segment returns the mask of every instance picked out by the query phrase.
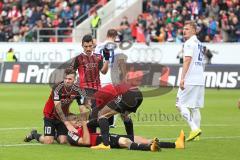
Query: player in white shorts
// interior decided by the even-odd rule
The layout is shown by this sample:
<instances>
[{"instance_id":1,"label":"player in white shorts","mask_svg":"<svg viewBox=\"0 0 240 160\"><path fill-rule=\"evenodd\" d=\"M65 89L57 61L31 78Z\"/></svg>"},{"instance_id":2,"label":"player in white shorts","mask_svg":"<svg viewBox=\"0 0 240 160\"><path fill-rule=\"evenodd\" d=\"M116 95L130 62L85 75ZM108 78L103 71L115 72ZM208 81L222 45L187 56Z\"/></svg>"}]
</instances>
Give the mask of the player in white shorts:
<instances>
[{"instance_id":1,"label":"player in white shorts","mask_svg":"<svg viewBox=\"0 0 240 160\"><path fill-rule=\"evenodd\" d=\"M183 33L185 41L183 48L183 53L184 59L181 77L179 89L177 95L176 106L185 120L186 120L191 129L191 131L187 140L188 141L194 140L198 140L201 133L200 125L201 117L200 111L199 109L203 107L204 103L204 92L205 88L204 71L204 63L203 46L201 42L197 39L196 34L196 25L193 21L189 21L184 24Z\"/></svg>"}]
</instances>

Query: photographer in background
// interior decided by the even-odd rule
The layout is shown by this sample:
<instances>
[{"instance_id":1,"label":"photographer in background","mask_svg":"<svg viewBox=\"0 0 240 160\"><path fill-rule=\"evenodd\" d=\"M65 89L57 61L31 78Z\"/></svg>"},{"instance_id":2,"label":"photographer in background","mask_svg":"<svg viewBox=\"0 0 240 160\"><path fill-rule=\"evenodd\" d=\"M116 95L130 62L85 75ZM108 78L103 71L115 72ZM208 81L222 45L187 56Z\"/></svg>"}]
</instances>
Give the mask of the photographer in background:
<instances>
[{"instance_id":1,"label":"photographer in background","mask_svg":"<svg viewBox=\"0 0 240 160\"><path fill-rule=\"evenodd\" d=\"M179 51L176 58L179 59L179 64L183 64L183 45L180 51Z\"/></svg>"},{"instance_id":2,"label":"photographer in background","mask_svg":"<svg viewBox=\"0 0 240 160\"><path fill-rule=\"evenodd\" d=\"M204 51L203 51L205 58L205 64L212 64L212 60L213 54L218 54L218 52L217 51L208 49L205 45L203 48Z\"/></svg>"},{"instance_id":3,"label":"photographer in background","mask_svg":"<svg viewBox=\"0 0 240 160\"><path fill-rule=\"evenodd\" d=\"M203 48L204 51L203 51L205 58L205 64L211 64L211 62L213 55L211 51L212 50L207 49L207 48L205 45Z\"/></svg>"}]
</instances>

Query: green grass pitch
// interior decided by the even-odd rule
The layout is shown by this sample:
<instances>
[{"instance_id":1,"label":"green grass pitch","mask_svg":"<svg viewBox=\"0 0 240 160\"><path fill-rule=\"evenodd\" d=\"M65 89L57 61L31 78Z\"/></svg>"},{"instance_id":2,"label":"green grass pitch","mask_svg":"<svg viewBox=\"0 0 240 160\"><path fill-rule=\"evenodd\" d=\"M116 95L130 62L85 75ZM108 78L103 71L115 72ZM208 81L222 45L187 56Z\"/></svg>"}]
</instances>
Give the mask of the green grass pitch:
<instances>
[{"instance_id":1,"label":"green grass pitch","mask_svg":"<svg viewBox=\"0 0 240 160\"><path fill-rule=\"evenodd\" d=\"M39 132L43 132L42 109L49 95L50 89L48 85L30 85L8 84L0 84L0 160L16 160L14 159L29 160L37 159L40 160L48 160L52 159L63 160L81 160L85 159L90 160L103 160L117 159L121 160L140 159L185 160L223 160L228 159L235 160L239 159L240 155L239 147L240 145L240 111L236 106L237 100L240 96L239 90L222 89L218 90L212 89L206 89L205 102L205 108L201 110L202 116L202 128L203 133L199 142L186 142L186 148L182 150L172 149L164 149L160 152L155 153L151 152L137 151L131 151L124 149L114 149L107 151L97 151L87 148L71 147L67 145L40 145L36 142L24 143L23 138L32 128L36 128ZM143 103L136 114L132 116L135 127L135 134L151 138L158 137L164 141L174 141L178 135L180 130L184 129L186 136L188 136L189 128L183 120L179 118L179 114L175 107L175 99L177 88L162 96L149 98L145 98ZM117 122L117 128L111 130L111 132L124 134L124 129L122 123L119 119ZM71 110L77 112L77 107L75 103Z\"/></svg>"}]
</instances>

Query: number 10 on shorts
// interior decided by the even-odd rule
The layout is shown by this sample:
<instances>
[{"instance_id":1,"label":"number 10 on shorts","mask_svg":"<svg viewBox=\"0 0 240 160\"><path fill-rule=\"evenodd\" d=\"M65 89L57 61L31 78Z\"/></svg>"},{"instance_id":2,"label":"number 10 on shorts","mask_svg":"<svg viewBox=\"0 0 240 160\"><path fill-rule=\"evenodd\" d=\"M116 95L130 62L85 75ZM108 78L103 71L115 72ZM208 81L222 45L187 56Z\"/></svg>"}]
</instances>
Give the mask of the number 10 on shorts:
<instances>
[{"instance_id":1,"label":"number 10 on shorts","mask_svg":"<svg viewBox=\"0 0 240 160\"><path fill-rule=\"evenodd\" d=\"M47 127L47 125L44 130L44 133L47 134L51 134L51 127Z\"/></svg>"}]
</instances>

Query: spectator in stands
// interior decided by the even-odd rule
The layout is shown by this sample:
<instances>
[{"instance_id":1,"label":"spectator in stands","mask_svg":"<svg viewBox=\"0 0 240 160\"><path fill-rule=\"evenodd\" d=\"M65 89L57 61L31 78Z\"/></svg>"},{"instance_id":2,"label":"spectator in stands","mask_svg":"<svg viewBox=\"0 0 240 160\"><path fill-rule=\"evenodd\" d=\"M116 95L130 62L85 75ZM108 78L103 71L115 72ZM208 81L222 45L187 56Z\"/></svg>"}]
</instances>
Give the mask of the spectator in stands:
<instances>
[{"instance_id":1,"label":"spectator in stands","mask_svg":"<svg viewBox=\"0 0 240 160\"><path fill-rule=\"evenodd\" d=\"M228 41L229 37L228 39L229 35L228 36L229 31L229 22L226 11L221 11L220 13L220 17L219 24L221 25L219 25L221 29L220 28L221 35L222 33L223 40L224 42Z\"/></svg>"},{"instance_id":2,"label":"spectator in stands","mask_svg":"<svg viewBox=\"0 0 240 160\"><path fill-rule=\"evenodd\" d=\"M219 14L220 8L218 4L216 3L219 3L215 0L212 0L211 3L212 4L208 6L208 13L209 11L208 16L211 17L215 17L217 20L219 18Z\"/></svg>"},{"instance_id":3,"label":"spectator in stands","mask_svg":"<svg viewBox=\"0 0 240 160\"><path fill-rule=\"evenodd\" d=\"M130 25L128 19L127 15L126 17L125 15L122 19L122 20L120 24L120 28L117 30L119 31L118 34L119 32L120 41L132 41L133 39L131 35L131 30Z\"/></svg>"},{"instance_id":4,"label":"spectator in stands","mask_svg":"<svg viewBox=\"0 0 240 160\"><path fill-rule=\"evenodd\" d=\"M80 5L75 5L73 11L73 20L77 20L83 13L82 13Z\"/></svg>"},{"instance_id":5,"label":"spectator in stands","mask_svg":"<svg viewBox=\"0 0 240 160\"><path fill-rule=\"evenodd\" d=\"M81 5L81 9L83 13L87 12L90 8L90 5L88 1L90 0L82 0Z\"/></svg>"},{"instance_id":6,"label":"spectator in stands","mask_svg":"<svg viewBox=\"0 0 240 160\"><path fill-rule=\"evenodd\" d=\"M210 35L211 41L213 39L217 32L218 26L217 22L215 21L214 17L209 17L209 21L208 32L209 37Z\"/></svg>"},{"instance_id":7,"label":"spectator in stands","mask_svg":"<svg viewBox=\"0 0 240 160\"><path fill-rule=\"evenodd\" d=\"M53 19L52 24L54 28L58 28L60 23L60 19L58 14L57 13L54 17L54 21Z\"/></svg>"},{"instance_id":8,"label":"spectator in stands","mask_svg":"<svg viewBox=\"0 0 240 160\"><path fill-rule=\"evenodd\" d=\"M190 0L186 1L175 0L177 1L169 0L147 0L143 1L144 7L143 5L144 16L138 16L137 23L131 22L132 37L134 38L140 35L137 31L137 27L141 22L144 27L140 26L145 29L144 33L144 37L147 41L150 36L150 40L154 42L161 37L160 40L162 43L165 39L170 42L181 42L182 32L177 28L181 28L185 21L191 20L195 20L198 25L198 35L200 40L204 42L225 42L232 41L237 42L239 38L238 23L240 16L240 3L237 1L219 1L215 0L207 1L194 1ZM164 32L159 32L164 25L165 37L164 39ZM152 28L155 24L155 29ZM148 20L150 16L151 21ZM172 23L169 25L167 24ZM138 29L139 32L139 26ZM139 40L136 41L139 42Z\"/></svg>"},{"instance_id":9,"label":"spectator in stands","mask_svg":"<svg viewBox=\"0 0 240 160\"><path fill-rule=\"evenodd\" d=\"M168 23L166 27L167 42L174 42L176 37L176 32L174 28L172 23Z\"/></svg>"},{"instance_id":10,"label":"spectator in stands","mask_svg":"<svg viewBox=\"0 0 240 160\"><path fill-rule=\"evenodd\" d=\"M41 7L33 7L32 10L32 14L30 18L29 19L29 24L31 28L35 25L37 21L41 19L42 12L41 11Z\"/></svg>"},{"instance_id":11,"label":"spectator in stands","mask_svg":"<svg viewBox=\"0 0 240 160\"><path fill-rule=\"evenodd\" d=\"M145 33L144 34L145 30L144 26L141 22L140 25L139 23L137 27L136 42L143 43L145 43L146 42Z\"/></svg>"},{"instance_id":12,"label":"spectator in stands","mask_svg":"<svg viewBox=\"0 0 240 160\"><path fill-rule=\"evenodd\" d=\"M183 33L182 29L178 28L180 29L177 29L175 41L177 43L182 43L183 41Z\"/></svg>"},{"instance_id":13,"label":"spectator in stands","mask_svg":"<svg viewBox=\"0 0 240 160\"><path fill-rule=\"evenodd\" d=\"M212 0L143 0L143 14L139 16L136 20L124 26L131 26L126 30L122 30L123 34L126 39L136 39L139 28L139 24L144 29L143 33L145 39L155 42L157 37L160 35L160 28L164 25L164 30L168 30L168 23L172 23L172 26L178 37L178 28L181 28L185 21L190 20L195 20L200 28L199 39L205 42L239 42L239 31L238 27L240 16L240 3L236 0L232 1ZM100 5L93 7L95 10L100 6L105 4L106 0L59 0L54 1L50 0L32 1L29 0L23 1L18 0L14 1L6 1L0 1L0 23L3 25L0 30L0 40L5 41L20 41L28 31L37 26L37 21L41 19L42 15L46 15L47 26L53 28L61 27L58 19L63 18L68 20L64 22L68 26L62 25L63 26L73 28L74 21L78 19L77 24L81 23L91 12L90 7L98 3ZM179 40L176 36L172 42L175 42ZM208 20L214 17L214 20L208 23ZM131 32L131 37L129 36L129 32ZM78 17L82 17L80 21ZM162 42L165 38L161 39Z\"/></svg>"},{"instance_id":14,"label":"spectator in stands","mask_svg":"<svg viewBox=\"0 0 240 160\"><path fill-rule=\"evenodd\" d=\"M67 5L61 12L60 14L62 19L64 19L68 22L72 20L71 19L73 18L73 12L70 7L70 6Z\"/></svg>"},{"instance_id":15,"label":"spectator in stands","mask_svg":"<svg viewBox=\"0 0 240 160\"><path fill-rule=\"evenodd\" d=\"M6 36L3 30L3 26L0 26L0 42L5 42L6 40Z\"/></svg>"},{"instance_id":16,"label":"spectator in stands","mask_svg":"<svg viewBox=\"0 0 240 160\"><path fill-rule=\"evenodd\" d=\"M166 38L166 33L164 29L164 27L161 27L159 36L157 38L159 43L160 42L165 42Z\"/></svg>"},{"instance_id":17,"label":"spectator in stands","mask_svg":"<svg viewBox=\"0 0 240 160\"><path fill-rule=\"evenodd\" d=\"M237 16L234 16L230 22L230 27L229 25L230 30L229 28L230 34L230 41L233 42L240 42L240 24L238 20Z\"/></svg>"},{"instance_id":18,"label":"spectator in stands","mask_svg":"<svg viewBox=\"0 0 240 160\"><path fill-rule=\"evenodd\" d=\"M62 28L67 28L68 27L67 20L65 19L59 18L59 26L57 27ZM58 29L58 34L60 37L58 40L58 42L62 42L63 41L63 37L61 36L64 36L66 32L66 30L60 29L59 31Z\"/></svg>"}]
</instances>

